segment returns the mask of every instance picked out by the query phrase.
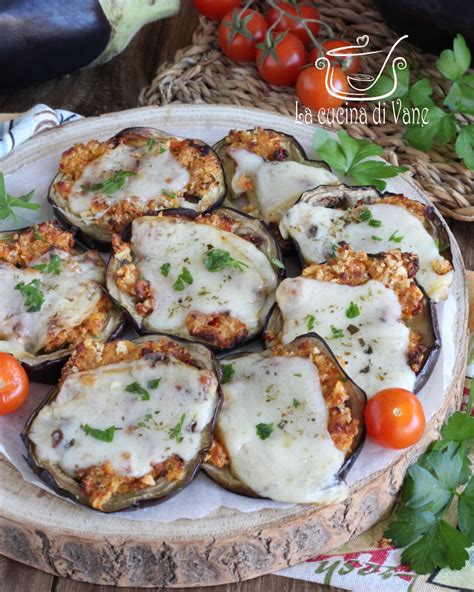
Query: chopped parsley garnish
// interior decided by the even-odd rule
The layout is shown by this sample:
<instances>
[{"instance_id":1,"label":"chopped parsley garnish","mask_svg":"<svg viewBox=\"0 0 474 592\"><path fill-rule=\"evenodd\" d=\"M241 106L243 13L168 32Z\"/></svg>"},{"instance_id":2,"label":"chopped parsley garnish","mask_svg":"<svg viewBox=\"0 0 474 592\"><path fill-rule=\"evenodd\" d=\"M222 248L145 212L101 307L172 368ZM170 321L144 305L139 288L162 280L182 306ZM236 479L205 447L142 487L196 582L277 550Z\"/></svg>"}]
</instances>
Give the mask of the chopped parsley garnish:
<instances>
[{"instance_id":1,"label":"chopped parsley garnish","mask_svg":"<svg viewBox=\"0 0 474 592\"><path fill-rule=\"evenodd\" d=\"M146 389L142 387L138 381L136 381L124 387L126 388L124 389L128 392L139 395L142 401L145 401L150 400L150 395Z\"/></svg>"},{"instance_id":2,"label":"chopped parsley garnish","mask_svg":"<svg viewBox=\"0 0 474 592\"><path fill-rule=\"evenodd\" d=\"M171 199L176 199L177 197L176 193L172 192L162 189L162 193L167 197Z\"/></svg>"},{"instance_id":3,"label":"chopped parsley garnish","mask_svg":"<svg viewBox=\"0 0 474 592\"><path fill-rule=\"evenodd\" d=\"M300 373L294 373L293 376L298 377L302 377L302 374Z\"/></svg>"},{"instance_id":4,"label":"chopped parsley garnish","mask_svg":"<svg viewBox=\"0 0 474 592\"><path fill-rule=\"evenodd\" d=\"M444 244L440 244L440 240L437 238L438 239L434 239L434 241L438 249L439 254L440 253L448 249L449 249L450 245L449 242Z\"/></svg>"},{"instance_id":5,"label":"chopped parsley garnish","mask_svg":"<svg viewBox=\"0 0 474 592\"><path fill-rule=\"evenodd\" d=\"M27 312L38 312L41 308L44 302L44 294L40 289L41 283L39 279L33 279L30 283L26 284L23 282L18 283L15 287L15 290L18 290L24 298L26 302L24 302Z\"/></svg>"},{"instance_id":6,"label":"chopped parsley garnish","mask_svg":"<svg viewBox=\"0 0 474 592\"><path fill-rule=\"evenodd\" d=\"M16 215L13 208L20 208L33 210L37 210L42 206L37 203L31 203L31 200L35 192L35 189L26 194L21 196L15 197L9 194L6 190L4 176L0 171L0 219L5 219L10 216L15 220L17 220Z\"/></svg>"},{"instance_id":7,"label":"chopped parsley garnish","mask_svg":"<svg viewBox=\"0 0 474 592\"><path fill-rule=\"evenodd\" d=\"M389 237L389 241L391 241L397 243L401 243L404 237L402 235L398 236L397 235L398 231L397 230Z\"/></svg>"},{"instance_id":8,"label":"chopped parsley garnish","mask_svg":"<svg viewBox=\"0 0 474 592\"><path fill-rule=\"evenodd\" d=\"M169 430L169 439L176 440L177 443L179 443L183 440L182 431L183 426L185 418L185 414L183 414L180 419L180 420L174 427Z\"/></svg>"},{"instance_id":9,"label":"chopped parsley garnish","mask_svg":"<svg viewBox=\"0 0 474 592\"><path fill-rule=\"evenodd\" d=\"M122 170L115 172L113 176L100 183L93 184L88 187L82 187L87 191L100 191L106 194L111 194L121 189L124 185L128 177L135 176L137 173L133 171L127 171Z\"/></svg>"},{"instance_id":10,"label":"chopped parsley garnish","mask_svg":"<svg viewBox=\"0 0 474 592\"><path fill-rule=\"evenodd\" d=\"M231 267L241 271L249 267L246 263L233 258L228 251L222 249L212 248L206 255L203 260L203 263L208 270L212 272L220 271L227 267Z\"/></svg>"},{"instance_id":11,"label":"chopped parsley garnish","mask_svg":"<svg viewBox=\"0 0 474 592\"><path fill-rule=\"evenodd\" d=\"M376 219L371 218L368 223L369 225L369 226L378 228L379 227L381 226L381 221Z\"/></svg>"},{"instance_id":12,"label":"chopped parsley garnish","mask_svg":"<svg viewBox=\"0 0 474 592\"><path fill-rule=\"evenodd\" d=\"M235 374L235 370L232 364L223 364L221 365L222 371L222 377L221 381L223 384L228 382L232 379Z\"/></svg>"},{"instance_id":13,"label":"chopped parsley garnish","mask_svg":"<svg viewBox=\"0 0 474 592\"><path fill-rule=\"evenodd\" d=\"M162 379L162 377L154 379L152 379L147 382L147 388L152 390L157 389Z\"/></svg>"},{"instance_id":14,"label":"chopped parsley garnish","mask_svg":"<svg viewBox=\"0 0 474 592\"><path fill-rule=\"evenodd\" d=\"M370 364L360 370L359 372L364 374L369 372L370 370Z\"/></svg>"},{"instance_id":15,"label":"chopped parsley garnish","mask_svg":"<svg viewBox=\"0 0 474 592\"><path fill-rule=\"evenodd\" d=\"M160 273L165 277L168 277L171 267L171 264L168 262L161 265L160 269Z\"/></svg>"},{"instance_id":16,"label":"chopped parsley garnish","mask_svg":"<svg viewBox=\"0 0 474 592\"><path fill-rule=\"evenodd\" d=\"M118 428L111 426L104 430L97 429L92 427L87 424L81 426L84 432L88 435L98 440L109 443L113 441L115 432Z\"/></svg>"},{"instance_id":17,"label":"chopped parsley garnish","mask_svg":"<svg viewBox=\"0 0 474 592\"><path fill-rule=\"evenodd\" d=\"M53 254L50 260L47 264L40 264L33 266L33 269L46 273L54 275L59 275L61 271L61 259L57 254Z\"/></svg>"},{"instance_id":18,"label":"chopped parsley garnish","mask_svg":"<svg viewBox=\"0 0 474 592\"><path fill-rule=\"evenodd\" d=\"M181 272L173 285L173 289L176 291L182 291L186 288L186 284L191 285L193 282L193 278L187 267L183 267Z\"/></svg>"},{"instance_id":19,"label":"chopped parsley garnish","mask_svg":"<svg viewBox=\"0 0 474 592\"><path fill-rule=\"evenodd\" d=\"M275 257L274 256L271 260L272 264L281 269L285 269L285 266L283 262L279 259Z\"/></svg>"},{"instance_id":20,"label":"chopped parsley garnish","mask_svg":"<svg viewBox=\"0 0 474 592\"><path fill-rule=\"evenodd\" d=\"M307 330L310 331L314 328L315 321L315 317L312 315L307 315L306 319L307 323L306 322Z\"/></svg>"},{"instance_id":21,"label":"chopped parsley garnish","mask_svg":"<svg viewBox=\"0 0 474 592\"><path fill-rule=\"evenodd\" d=\"M331 329L332 335L330 338L331 339L338 339L343 337L344 335L344 331L341 329L336 328L335 326L331 325Z\"/></svg>"},{"instance_id":22,"label":"chopped parsley garnish","mask_svg":"<svg viewBox=\"0 0 474 592\"><path fill-rule=\"evenodd\" d=\"M351 301L351 302L348 308L345 313L347 318L354 318L360 315L360 310L358 306L358 305Z\"/></svg>"},{"instance_id":23,"label":"chopped parsley garnish","mask_svg":"<svg viewBox=\"0 0 474 592\"><path fill-rule=\"evenodd\" d=\"M330 247L330 253L332 257L337 257L337 250L339 247L340 246L336 243L332 243Z\"/></svg>"},{"instance_id":24,"label":"chopped parsley garnish","mask_svg":"<svg viewBox=\"0 0 474 592\"><path fill-rule=\"evenodd\" d=\"M372 218L372 214L370 210L368 208L364 208L361 213L359 217L359 220L362 221L368 221Z\"/></svg>"},{"instance_id":25,"label":"chopped parsley garnish","mask_svg":"<svg viewBox=\"0 0 474 592\"><path fill-rule=\"evenodd\" d=\"M154 138L148 138L147 143L148 150L151 151L153 147L157 142L158 141Z\"/></svg>"},{"instance_id":26,"label":"chopped parsley garnish","mask_svg":"<svg viewBox=\"0 0 474 592\"><path fill-rule=\"evenodd\" d=\"M300 404L300 401L298 399L294 398L293 397L292 406L292 407L296 409Z\"/></svg>"},{"instance_id":27,"label":"chopped parsley garnish","mask_svg":"<svg viewBox=\"0 0 474 592\"><path fill-rule=\"evenodd\" d=\"M42 242L45 242L45 240L39 232L38 229L37 225L35 224L33 228L33 236L35 240L38 240Z\"/></svg>"},{"instance_id":28,"label":"chopped parsley garnish","mask_svg":"<svg viewBox=\"0 0 474 592\"><path fill-rule=\"evenodd\" d=\"M380 241L384 240L380 237L376 235L373 235L371 236L372 240L376 241Z\"/></svg>"},{"instance_id":29,"label":"chopped parsley garnish","mask_svg":"<svg viewBox=\"0 0 474 592\"><path fill-rule=\"evenodd\" d=\"M274 429L274 424L272 423L268 424L262 423L260 423L256 425L256 431L257 435L260 439L264 440L270 437Z\"/></svg>"}]
</instances>

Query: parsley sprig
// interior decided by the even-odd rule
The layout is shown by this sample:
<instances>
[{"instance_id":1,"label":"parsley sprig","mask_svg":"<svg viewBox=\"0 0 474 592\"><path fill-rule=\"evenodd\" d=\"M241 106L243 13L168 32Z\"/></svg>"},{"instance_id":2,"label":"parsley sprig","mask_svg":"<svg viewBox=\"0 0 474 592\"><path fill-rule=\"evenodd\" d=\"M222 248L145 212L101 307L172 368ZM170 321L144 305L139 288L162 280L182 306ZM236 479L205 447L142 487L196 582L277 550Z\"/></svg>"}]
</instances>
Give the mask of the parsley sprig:
<instances>
[{"instance_id":1,"label":"parsley sprig","mask_svg":"<svg viewBox=\"0 0 474 592\"><path fill-rule=\"evenodd\" d=\"M31 200L35 192L35 189L26 194L21 196L15 197L11 195L6 191L4 175L0 171L0 220L6 219L10 216L16 221L16 215L13 208L20 208L32 210L37 210L42 206L37 203L31 203Z\"/></svg>"},{"instance_id":2,"label":"parsley sprig","mask_svg":"<svg viewBox=\"0 0 474 592\"><path fill-rule=\"evenodd\" d=\"M474 542L474 481L465 444L470 440L474 440L474 419L471 415L474 399L474 381L471 381L471 392L466 412L455 412L441 430L442 439L433 443L429 448L409 470L407 479L402 490L401 498L395 510L395 517L384 534L397 547L406 547L401 558L403 563L409 563L414 571L421 574L430 573L437 567L442 568L461 569L469 558L468 549ZM456 500L457 504L457 529L443 518Z\"/></svg>"},{"instance_id":3,"label":"parsley sprig","mask_svg":"<svg viewBox=\"0 0 474 592\"><path fill-rule=\"evenodd\" d=\"M188 268L187 267L183 267L181 272L178 276L176 280L173 285L173 289L176 291L183 291L187 285L191 285L193 282L193 278Z\"/></svg>"},{"instance_id":4,"label":"parsley sprig","mask_svg":"<svg viewBox=\"0 0 474 592\"><path fill-rule=\"evenodd\" d=\"M30 283L26 284L22 281L15 286L15 290L18 290L24 298L24 303L27 312L36 312L40 311L45 299L44 295L40 288L42 282L38 279L33 279Z\"/></svg>"},{"instance_id":5,"label":"parsley sprig","mask_svg":"<svg viewBox=\"0 0 474 592\"><path fill-rule=\"evenodd\" d=\"M50 259L48 263L33 265L33 269L49 274L55 275L59 275L61 271L61 259L57 254L53 254Z\"/></svg>"},{"instance_id":6,"label":"parsley sprig","mask_svg":"<svg viewBox=\"0 0 474 592\"><path fill-rule=\"evenodd\" d=\"M178 443L179 443L183 440L182 431L183 426L185 418L185 414L183 414L177 424L169 430L169 439L174 440Z\"/></svg>"},{"instance_id":7,"label":"parsley sprig","mask_svg":"<svg viewBox=\"0 0 474 592\"><path fill-rule=\"evenodd\" d=\"M407 167L400 167L389 165L384 160L370 158L376 156L381 156L384 151L382 147L366 140L353 138L342 130L338 132L337 140L333 139L327 130L317 129L314 135L313 146L319 158L325 162L333 169L353 178L360 185L374 185L381 190L385 189L386 183L383 179L394 177L407 170Z\"/></svg>"},{"instance_id":8,"label":"parsley sprig","mask_svg":"<svg viewBox=\"0 0 474 592\"><path fill-rule=\"evenodd\" d=\"M99 191L106 194L111 194L117 191L123 187L128 177L135 176L137 173L133 171L118 170L111 177L100 183L93 184L89 186L83 186L83 189L94 192Z\"/></svg>"},{"instance_id":9,"label":"parsley sprig","mask_svg":"<svg viewBox=\"0 0 474 592\"><path fill-rule=\"evenodd\" d=\"M235 259L231 256L229 252L223 249L214 248L208 251L203 260L203 264L209 271L214 272L220 271L227 267L231 267L243 272L244 269L250 267L245 263Z\"/></svg>"},{"instance_id":10,"label":"parsley sprig","mask_svg":"<svg viewBox=\"0 0 474 592\"><path fill-rule=\"evenodd\" d=\"M474 123L464 123L455 114L474 115L474 74L468 71L471 65L471 53L463 36L458 34L454 40L452 49L447 49L442 52L436 64L438 71L450 84L449 92L444 99L442 105L436 103L432 96L434 91L433 82L428 78L422 78L410 87L409 76L409 68L397 72L398 85L396 90L390 97L394 102L394 109L414 107L424 111L424 121L418 120L407 123L404 138L412 146L423 151L429 151L434 144L442 145L454 140L454 148L457 155L468 169L474 170ZM382 75L370 91L374 96L388 92L393 86L393 76Z\"/></svg>"},{"instance_id":11,"label":"parsley sprig","mask_svg":"<svg viewBox=\"0 0 474 592\"><path fill-rule=\"evenodd\" d=\"M80 426L86 434L98 440L109 443L113 441L114 437L115 431L121 429L114 426L111 426L104 430L99 430L101 429L91 427L87 424L83 425Z\"/></svg>"}]
</instances>

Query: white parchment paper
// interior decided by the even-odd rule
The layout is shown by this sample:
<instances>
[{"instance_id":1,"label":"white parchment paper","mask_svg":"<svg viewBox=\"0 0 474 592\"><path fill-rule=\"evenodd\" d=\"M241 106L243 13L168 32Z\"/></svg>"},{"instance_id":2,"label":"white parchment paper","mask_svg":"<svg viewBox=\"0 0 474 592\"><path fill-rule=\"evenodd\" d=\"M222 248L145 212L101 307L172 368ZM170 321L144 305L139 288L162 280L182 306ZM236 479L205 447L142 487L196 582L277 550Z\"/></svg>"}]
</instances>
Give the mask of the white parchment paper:
<instances>
[{"instance_id":1,"label":"white parchment paper","mask_svg":"<svg viewBox=\"0 0 474 592\"><path fill-rule=\"evenodd\" d=\"M181 493L160 505L143 508L137 511L125 511L120 513L121 517L138 521L168 522L184 518L191 519L202 518L221 507L236 509L243 512L253 512L268 508L287 508L293 505L274 502L267 500L256 500L234 494L222 489L201 473L194 482ZM443 344L438 362L428 382L419 394L428 420L441 406L446 389L452 379L455 351L453 342L452 329L456 315L456 300L451 294L447 301L437 305L439 325ZM22 211L18 223L4 222L0 225L0 230L22 226L54 217L45 199L49 185L57 170L60 152L56 152L31 164L6 177L7 188L13 195L27 193L32 187L36 189L35 200L44 204L39 212ZM25 450L20 434L27 419L44 398L50 387L32 383L30 395L23 407L13 414L0 418L0 450L19 471L25 480L47 491L51 491L30 469L24 458ZM362 451L348 475L347 484L351 485L383 469L399 456L400 452L384 449L367 440ZM230 126L247 127L258 125L258 120L241 126L234 122L224 125L203 126L174 123L161 122L158 127L171 133L189 137L196 137L213 144L227 133ZM312 133L304 126L291 125L291 119L284 129L280 129L296 136L310 155L310 141ZM402 178L390 181L386 190L403 193L409 197L418 198L412 187ZM84 512L94 512L85 507ZM81 140L88 139L87 133Z\"/></svg>"}]
</instances>

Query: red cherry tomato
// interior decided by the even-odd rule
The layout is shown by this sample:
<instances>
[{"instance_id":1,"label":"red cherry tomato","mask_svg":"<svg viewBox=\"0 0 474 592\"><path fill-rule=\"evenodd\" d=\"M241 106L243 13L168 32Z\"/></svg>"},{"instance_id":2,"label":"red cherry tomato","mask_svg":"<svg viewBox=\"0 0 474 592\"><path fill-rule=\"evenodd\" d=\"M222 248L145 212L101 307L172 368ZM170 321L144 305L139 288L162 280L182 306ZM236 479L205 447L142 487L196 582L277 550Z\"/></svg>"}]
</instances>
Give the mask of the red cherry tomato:
<instances>
[{"instance_id":1,"label":"red cherry tomato","mask_svg":"<svg viewBox=\"0 0 474 592\"><path fill-rule=\"evenodd\" d=\"M14 357L9 354L4 352L0 352L0 415L4 415L13 412L23 403L27 396L29 389L29 379L23 367Z\"/></svg>"},{"instance_id":2,"label":"red cherry tomato","mask_svg":"<svg viewBox=\"0 0 474 592\"><path fill-rule=\"evenodd\" d=\"M240 62L250 62L255 60L257 49L257 43L263 41L267 28L267 24L263 16L255 10L245 9L247 10L235 9L227 14L220 23L218 33L219 43L222 50L230 59Z\"/></svg>"},{"instance_id":3,"label":"red cherry tomato","mask_svg":"<svg viewBox=\"0 0 474 592\"><path fill-rule=\"evenodd\" d=\"M291 33L278 33L272 32L270 35L270 40L266 40L264 49L259 45L256 58L257 68L260 75L267 83L274 85L289 85L294 84L302 68L306 62L306 51L304 46L300 39ZM267 47L270 43L271 47Z\"/></svg>"},{"instance_id":4,"label":"red cherry tomato","mask_svg":"<svg viewBox=\"0 0 474 592\"><path fill-rule=\"evenodd\" d=\"M332 66L341 67L341 61L342 63L342 70L348 74L355 74L359 72L361 67L361 57L341 57L340 61L333 56L327 56ZM322 43L322 47L326 52L332 49L347 47L351 45L350 42L342 40L328 40ZM309 57L309 63L314 64L317 58L321 56L320 50L316 47L311 50Z\"/></svg>"},{"instance_id":5,"label":"red cherry tomato","mask_svg":"<svg viewBox=\"0 0 474 592\"><path fill-rule=\"evenodd\" d=\"M385 448L402 449L414 445L421 437L425 427L425 418L423 408L418 398L412 393L404 389L396 388L389 388L380 391L368 401L365 411L365 420L367 431L372 439Z\"/></svg>"},{"instance_id":6,"label":"red cherry tomato","mask_svg":"<svg viewBox=\"0 0 474 592\"><path fill-rule=\"evenodd\" d=\"M278 31L283 31L287 30L296 35L306 46L311 40L311 39L302 21L295 19L295 17L320 21L320 16L319 12L315 6L310 3L293 5L289 2L277 2L276 5L280 10L273 8L267 13L267 21L270 26L277 22L278 23L273 30ZM320 28L320 23L307 20L305 24L314 36L317 36ZM288 13L288 15L282 14L282 11ZM281 15L281 19L278 21Z\"/></svg>"},{"instance_id":7,"label":"red cherry tomato","mask_svg":"<svg viewBox=\"0 0 474 592\"><path fill-rule=\"evenodd\" d=\"M313 66L309 66L301 71L296 84L296 94L301 103L313 110L337 108L344 104L344 99L338 98L331 95L327 89L325 80L327 69L320 70ZM339 68L334 68L329 72L332 77L332 85L339 93L347 93L349 89L346 74Z\"/></svg>"},{"instance_id":8,"label":"red cherry tomato","mask_svg":"<svg viewBox=\"0 0 474 592\"><path fill-rule=\"evenodd\" d=\"M193 0L193 4L201 14L211 19L220 20L229 12L241 4L241 0Z\"/></svg>"}]
</instances>

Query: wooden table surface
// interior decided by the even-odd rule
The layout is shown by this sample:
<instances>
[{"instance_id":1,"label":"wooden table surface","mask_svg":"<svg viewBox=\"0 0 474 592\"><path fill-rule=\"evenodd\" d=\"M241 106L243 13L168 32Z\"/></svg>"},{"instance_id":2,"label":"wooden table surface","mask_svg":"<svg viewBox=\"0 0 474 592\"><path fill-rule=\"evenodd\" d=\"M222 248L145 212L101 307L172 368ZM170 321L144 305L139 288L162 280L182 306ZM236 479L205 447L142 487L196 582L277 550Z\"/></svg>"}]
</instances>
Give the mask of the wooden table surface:
<instances>
[{"instance_id":1,"label":"wooden table surface","mask_svg":"<svg viewBox=\"0 0 474 592\"><path fill-rule=\"evenodd\" d=\"M138 95L142 87L149 83L158 65L166 60L172 60L176 50L189 44L199 19L189 0L183 0L180 13L175 17L149 25L140 32L122 54L107 64L91 70L83 70L67 76L0 96L0 112L21 112L40 102L55 108L60 107L86 115L95 115L130 108L137 106ZM0 556L0 592L106 592L113 588L81 583L48 574ZM275 592L338 592L336 588L274 576L265 576L254 580L213 588L217 592L264 592L268 590ZM462 250L467 269L474 269L474 224L451 222L451 227ZM116 588L125 592L147 590L135 588ZM198 588L194 590L211 590Z\"/></svg>"}]
</instances>

